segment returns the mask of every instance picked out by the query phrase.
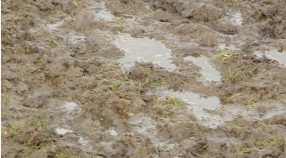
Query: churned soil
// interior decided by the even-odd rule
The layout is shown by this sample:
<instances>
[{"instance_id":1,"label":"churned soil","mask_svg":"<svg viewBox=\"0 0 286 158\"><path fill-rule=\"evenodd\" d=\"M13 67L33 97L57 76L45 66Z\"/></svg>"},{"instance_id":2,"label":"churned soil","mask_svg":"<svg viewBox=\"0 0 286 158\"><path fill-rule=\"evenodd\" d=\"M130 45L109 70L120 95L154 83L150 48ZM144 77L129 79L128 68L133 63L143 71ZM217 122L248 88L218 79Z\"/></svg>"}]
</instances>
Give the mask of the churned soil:
<instances>
[{"instance_id":1,"label":"churned soil","mask_svg":"<svg viewBox=\"0 0 286 158\"><path fill-rule=\"evenodd\" d=\"M185 158L194 157L255 158L286 157L286 69L284 64L267 56L267 52L276 49L282 54L286 54L286 0L203 0L44 0L1 0L1 8L1 60L2 64L1 75L1 122L1 156L5 158L28 157L34 158L45 157L54 158L121 157L160 157ZM135 38L153 39L165 45L171 52L170 62L175 68L171 70L151 62L134 61L132 66L128 67L118 61L125 57L125 52L116 45L117 36L127 34ZM198 94L206 100L211 97L217 98L220 107L216 109L202 109L212 117L204 118L191 109L196 104L170 94L169 92ZM205 56L210 65L221 73L221 82L205 80L199 66L194 62L183 59L190 57ZM205 124L214 122L219 117L221 122L212 127ZM266 52L260 58L254 52Z\"/></svg>"}]
</instances>

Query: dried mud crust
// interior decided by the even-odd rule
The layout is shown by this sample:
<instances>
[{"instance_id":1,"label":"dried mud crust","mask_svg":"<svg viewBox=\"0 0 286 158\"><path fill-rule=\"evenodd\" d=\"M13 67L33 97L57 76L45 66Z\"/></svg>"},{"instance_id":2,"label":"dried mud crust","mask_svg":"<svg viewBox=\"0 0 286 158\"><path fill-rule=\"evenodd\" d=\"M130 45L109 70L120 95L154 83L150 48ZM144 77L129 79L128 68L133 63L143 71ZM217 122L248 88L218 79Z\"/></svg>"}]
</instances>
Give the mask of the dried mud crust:
<instances>
[{"instance_id":1,"label":"dried mud crust","mask_svg":"<svg viewBox=\"0 0 286 158\"><path fill-rule=\"evenodd\" d=\"M285 114L278 115L265 119L244 118L243 115L215 129L203 126L197 122L197 118L184 101L172 96L163 96L160 90L173 89L197 92L206 96L214 95L220 97L222 103L248 105L257 107L257 113L263 115L275 105L281 105L285 110L285 68L275 61L265 58L258 58L253 55L230 54L227 58L212 61L222 73L224 80L220 85L204 82L197 74L199 68L192 63L183 61L184 56L201 54L211 57L221 52L207 50L218 45L216 31L209 25L224 15L225 9L221 3L203 3L199 1L170 1L108 0L104 1L85 0L81 1L57 0L40 1L36 0L6 0L2 2L2 46L1 50L2 72L1 117L2 157L60 157L218 157L285 157ZM170 45L173 52L174 62L178 67L177 71L169 71L149 63L137 63L129 70L124 70L114 60L125 55L114 44L112 40L118 31L140 36L153 37ZM125 22L121 20L109 21L97 21L93 16L102 3L115 14L128 14L137 17L137 24ZM163 32L168 32L184 42L193 39L197 42L196 51L191 47L180 47L167 38ZM272 28L265 36L282 39L284 33L274 34L276 28ZM74 131L63 135L55 132L61 127ZM75 109L65 108L66 104L76 105ZM256 24L262 19L253 14ZM258 5L263 2L247 2L246 4ZM264 12L265 16L271 19L275 17ZM274 1L266 5L276 6L280 9ZM53 27L62 21L62 26ZM154 30L154 19L158 23ZM230 6L237 5L232 3L226 3ZM280 27L280 23L274 26Z\"/></svg>"}]
</instances>

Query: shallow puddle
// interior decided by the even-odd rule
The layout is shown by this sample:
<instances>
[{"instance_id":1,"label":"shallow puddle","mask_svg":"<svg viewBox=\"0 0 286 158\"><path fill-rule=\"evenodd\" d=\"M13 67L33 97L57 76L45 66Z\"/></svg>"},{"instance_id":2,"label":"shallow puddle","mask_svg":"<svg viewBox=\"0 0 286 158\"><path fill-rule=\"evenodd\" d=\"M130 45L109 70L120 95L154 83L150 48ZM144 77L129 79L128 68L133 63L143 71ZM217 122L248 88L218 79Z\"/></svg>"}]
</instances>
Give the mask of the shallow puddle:
<instances>
[{"instance_id":1,"label":"shallow puddle","mask_svg":"<svg viewBox=\"0 0 286 158\"><path fill-rule=\"evenodd\" d=\"M118 134L114 128L110 128L110 129L105 131L106 133L112 136L118 136Z\"/></svg>"},{"instance_id":2,"label":"shallow puddle","mask_svg":"<svg viewBox=\"0 0 286 158\"><path fill-rule=\"evenodd\" d=\"M77 104L73 102L66 102L68 103L63 103L65 104L61 105L62 109L63 107L66 112L70 112L74 110L77 106Z\"/></svg>"},{"instance_id":3,"label":"shallow puddle","mask_svg":"<svg viewBox=\"0 0 286 158\"><path fill-rule=\"evenodd\" d=\"M264 56L262 55L265 54L265 56L269 58L277 61L282 64L286 65L286 51L282 51L281 53L277 51L279 50L276 49L272 49L274 50L268 51L264 53L260 51L255 51L254 54L259 57L260 57Z\"/></svg>"},{"instance_id":4,"label":"shallow puddle","mask_svg":"<svg viewBox=\"0 0 286 158\"><path fill-rule=\"evenodd\" d=\"M196 57L189 56L184 58L184 59L188 61L191 61L202 68L203 69L199 72L203 74L205 79L209 81L220 81L221 79L221 75L220 75L221 73L212 67L209 63L208 60L210 59L204 56L202 56Z\"/></svg>"},{"instance_id":5,"label":"shallow puddle","mask_svg":"<svg viewBox=\"0 0 286 158\"><path fill-rule=\"evenodd\" d=\"M113 21L115 18L113 14L109 11L104 10L100 10L100 11L94 14L95 18L95 21Z\"/></svg>"},{"instance_id":6,"label":"shallow puddle","mask_svg":"<svg viewBox=\"0 0 286 158\"><path fill-rule=\"evenodd\" d=\"M164 142L160 141L159 137L157 136L156 121L149 117L134 117L129 120L129 125L130 123L133 127L133 130L145 137L149 139L152 145L156 147L165 145L168 141Z\"/></svg>"},{"instance_id":7,"label":"shallow puddle","mask_svg":"<svg viewBox=\"0 0 286 158\"><path fill-rule=\"evenodd\" d=\"M61 20L61 21L51 24L47 24L48 29L51 30L56 30L59 26L63 24L65 20Z\"/></svg>"},{"instance_id":8,"label":"shallow puddle","mask_svg":"<svg viewBox=\"0 0 286 158\"><path fill-rule=\"evenodd\" d=\"M70 35L68 39L68 42L71 44L84 43L86 41L86 37L82 35Z\"/></svg>"},{"instance_id":9,"label":"shallow puddle","mask_svg":"<svg viewBox=\"0 0 286 158\"><path fill-rule=\"evenodd\" d=\"M142 38L134 38L129 34L119 34L117 38L116 37L115 42L118 48L125 52L125 57L122 58L118 60L118 62L129 68L133 66L135 61L151 62L167 69L171 69L175 68L175 65L171 63L170 57L171 58L170 52L171 54L171 50L165 47L165 45L160 42L155 40L156 39L150 39L146 37Z\"/></svg>"},{"instance_id":10,"label":"shallow puddle","mask_svg":"<svg viewBox=\"0 0 286 158\"><path fill-rule=\"evenodd\" d=\"M55 130L57 134L62 135L64 135L69 132L71 133L74 131L62 128L58 128Z\"/></svg>"},{"instance_id":11,"label":"shallow puddle","mask_svg":"<svg viewBox=\"0 0 286 158\"><path fill-rule=\"evenodd\" d=\"M114 16L118 18L132 19L133 21L135 18L135 17L131 15L126 14L114 13L113 14Z\"/></svg>"},{"instance_id":12,"label":"shallow puddle","mask_svg":"<svg viewBox=\"0 0 286 158\"><path fill-rule=\"evenodd\" d=\"M110 12L112 11L107 10L105 4L106 3L102 1L97 3L96 4L94 10L94 20L97 21L113 21L115 20L115 16Z\"/></svg>"},{"instance_id":13,"label":"shallow puddle","mask_svg":"<svg viewBox=\"0 0 286 158\"><path fill-rule=\"evenodd\" d=\"M91 140L85 140L82 136L81 138L80 136L78 141L81 145L86 146L88 146L90 141Z\"/></svg>"},{"instance_id":14,"label":"shallow puddle","mask_svg":"<svg viewBox=\"0 0 286 158\"><path fill-rule=\"evenodd\" d=\"M165 91L165 94L175 97L181 98L183 100L187 103L189 104L188 107L192 111L193 111L199 120L199 121L202 125L207 126L211 128L215 128L220 125L232 119L233 118L225 118L219 115L217 112L221 107L222 106L218 97L212 96L208 97L202 96L198 94L190 92L183 92L183 93L171 91Z\"/></svg>"},{"instance_id":15,"label":"shallow puddle","mask_svg":"<svg viewBox=\"0 0 286 158\"><path fill-rule=\"evenodd\" d=\"M223 50L236 51L241 49L237 48L236 47L236 46L232 44L219 44L219 48L218 46L219 50Z\"/></svg>"},{"instance_id":16,"label":"shallow puddle","mask_svg":"<svg viewBox=\"0 0 286 158\"><path fill-rule=\"evenodd\" d=\"M240 11L236 11L232 12L228 14L230 18L230 22L234 25L241 25L243 21L242 15Z\"/></svg>"}]
</instances>

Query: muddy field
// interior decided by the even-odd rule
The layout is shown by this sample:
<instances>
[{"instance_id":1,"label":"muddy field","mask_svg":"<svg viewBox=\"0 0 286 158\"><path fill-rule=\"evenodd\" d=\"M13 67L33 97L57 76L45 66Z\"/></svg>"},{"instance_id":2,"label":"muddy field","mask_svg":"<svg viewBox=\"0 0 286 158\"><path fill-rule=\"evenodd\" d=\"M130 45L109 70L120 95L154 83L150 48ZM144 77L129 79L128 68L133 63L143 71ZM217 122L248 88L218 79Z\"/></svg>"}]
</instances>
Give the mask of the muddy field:
<instances>
[{"instance_id":1,"label":"muddy field","mask_svg":"<svg viewBox=\"0 0 286 158\"><path fill-rule=\"evenodd\" d=\"M286 0L109 0L2 0L1 39L2 84L1 89L1 115L2 158L9 158L53 158L105 158L136 157L189 158L193 157L214 158L286 158L286 5Z\"/></svg>"}]
</instances>

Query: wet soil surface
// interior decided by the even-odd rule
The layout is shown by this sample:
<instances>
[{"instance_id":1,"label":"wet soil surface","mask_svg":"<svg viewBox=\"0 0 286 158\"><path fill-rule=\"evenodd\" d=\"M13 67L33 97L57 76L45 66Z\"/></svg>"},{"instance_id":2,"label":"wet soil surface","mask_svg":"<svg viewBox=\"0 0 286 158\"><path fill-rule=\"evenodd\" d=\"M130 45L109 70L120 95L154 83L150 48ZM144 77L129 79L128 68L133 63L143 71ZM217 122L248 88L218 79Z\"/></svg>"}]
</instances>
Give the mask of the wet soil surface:
<instances>
[{"instance_id":1,"label":"wet soil surface","mask_svg":"<svg viewBox=\"0 0 286 158\"><path fill-rule=\"evenodd\" d=\"M251 0L192 0L73 0L2 0L1 52L2 72L1 114L2 157L8 158L21 157L55 157L60 158L71 157L168 157L177 158L182 157L255 158L286 157L286 39L286 0L267 0L263 1Z\"/></svg>"}]
</instances>

